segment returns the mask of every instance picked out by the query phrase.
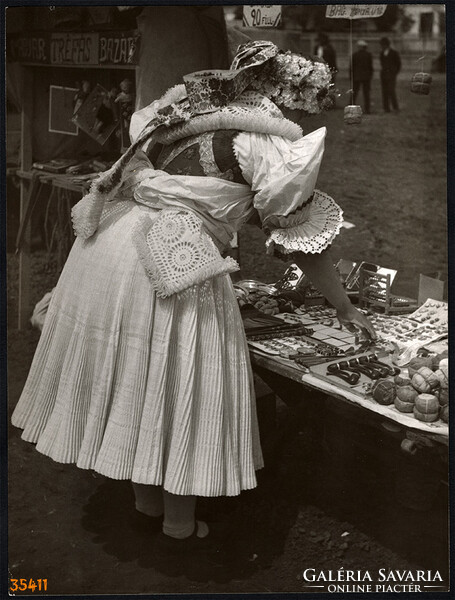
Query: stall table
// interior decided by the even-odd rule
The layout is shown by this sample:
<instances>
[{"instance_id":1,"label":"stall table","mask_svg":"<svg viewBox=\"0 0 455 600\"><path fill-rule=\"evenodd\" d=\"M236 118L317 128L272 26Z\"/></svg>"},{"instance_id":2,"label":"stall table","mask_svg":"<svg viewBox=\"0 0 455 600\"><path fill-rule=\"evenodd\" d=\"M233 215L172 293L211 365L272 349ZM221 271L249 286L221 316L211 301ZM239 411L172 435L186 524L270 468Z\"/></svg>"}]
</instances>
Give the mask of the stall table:
<instances>
[{"instance_id":1,"label":"stall table","mask_svg":"<svg viewBox=\"0 0 455 600\"><path fill-rule=\"evenodd\" d=\"M401 447L403 451L412 454L423 448L433 448L441 457L446 457L448 448L448 425L439 421L435 423L426 423L419 421L412 416L398 411L392 406L386 406L379 404L367 396L363 397L359 394L337 385L301 368L290 360L276 356L267 355L255 349L250 348L250 353L253 369L283 401L289 403L304 402L311 392L319 392L329 397L332 405L337 406L341 410L349 411L361 420L365 420L396 437L401 438Z\"/></svg>"},{"instance_id":2,"label":"stall table","mask_svg":"<svg viewBox=\"0 0 455 600\"><path fill-rule=\"evenodd\" d=\"M69 192L74 194L77 201L87 190L87 182L74 182L74 176L62 174L55 174L43 171L31 171L18 170L14 173L21 179L20 220L20 232L21 242L18 250L19 260L19 283L18 306L18 329L23 329L31 314L29 282L30 278L31 214L33 208L34 197L39 194L43 185L50 185L50 201L56 199L57 203L61 198L61 192ZM37 185L34 191L31 186Z\"/></svg>"}]
</instances>

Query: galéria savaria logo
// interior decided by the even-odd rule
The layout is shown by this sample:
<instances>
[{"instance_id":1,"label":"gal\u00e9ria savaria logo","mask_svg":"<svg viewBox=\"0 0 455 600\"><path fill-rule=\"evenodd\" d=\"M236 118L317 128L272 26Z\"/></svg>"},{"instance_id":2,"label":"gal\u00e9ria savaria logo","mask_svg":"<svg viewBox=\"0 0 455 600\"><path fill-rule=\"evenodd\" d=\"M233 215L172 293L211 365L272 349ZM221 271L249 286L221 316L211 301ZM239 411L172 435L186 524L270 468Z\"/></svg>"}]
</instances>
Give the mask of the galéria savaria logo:
<instances>
[{"instance_id":1,"label":"gal\u00e9ria savaria logo","mask_svg":"<svg viewBox=\"0 0 455 600\"><path fill-rule=\"evenodd\" d=\"M335 570L321 570L307 567L302 574L303 587L309 591L325 591L331 593L389 593L443 591L447 588L439 571L423 570L402 570L386 568L381 568L377 570L350 570L342 568Z\"/></svg>"}]
</instances>

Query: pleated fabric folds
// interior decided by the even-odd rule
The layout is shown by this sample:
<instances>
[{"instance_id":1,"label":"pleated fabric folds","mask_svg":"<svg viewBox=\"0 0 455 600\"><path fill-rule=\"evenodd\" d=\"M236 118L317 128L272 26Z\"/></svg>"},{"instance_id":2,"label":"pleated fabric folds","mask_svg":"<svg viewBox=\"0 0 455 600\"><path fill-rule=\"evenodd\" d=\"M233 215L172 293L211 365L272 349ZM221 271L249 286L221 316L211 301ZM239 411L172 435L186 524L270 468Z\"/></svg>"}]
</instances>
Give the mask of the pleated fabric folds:
<instances>
[{"instance_id":1,"label":"pleated fabric folds","mask_svg":"<svg viewBox=\"0 0 455 600\"><path fill-rule=\"evenodd\" d=\"M240 314L230 278L226 275L215 277L178 295L163 299L156 296L132 242L133 229L145 210L150 216L154 211L130 201L121 201L103 220L96 235L87 241L76 240L54 293L27 381L12 418L13 424L23 429L23 439L36 444L37 450L61 463L75 463L81 468L94 470L110 478L131 480L138 483L160 485L173 494L208 496L235 495L256 485L255 471L263 466L261 454L250 363Z\"/></svg>"}]
</instances>

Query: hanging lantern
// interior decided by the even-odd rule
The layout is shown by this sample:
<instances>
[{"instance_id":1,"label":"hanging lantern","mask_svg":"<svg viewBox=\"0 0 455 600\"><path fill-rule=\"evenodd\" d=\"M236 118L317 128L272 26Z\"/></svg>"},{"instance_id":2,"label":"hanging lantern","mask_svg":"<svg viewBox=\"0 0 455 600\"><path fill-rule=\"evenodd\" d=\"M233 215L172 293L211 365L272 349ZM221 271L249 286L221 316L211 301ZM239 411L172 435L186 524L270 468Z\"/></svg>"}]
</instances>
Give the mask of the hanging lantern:
<instances>
[{"instance_id":1,"label":"hanging lantern","mask_svg":"<svg viewBox=\"0 0 455 600\"><path fill-rule=\"evenodd\" d=\"M360 124L362 119L362 110L360 105L349 105L344 108L344 122L348 124Z\"/></svg>"},{"instance_id":2,"label":"hanging lantern","mask_svg":"<svg viewBox=\"0 0 455 600\"><path fill-rule=\"evenodd\" d=\"M411 92L419 94L428 95L430 91L430 87L432 80L432 76L428 73L420 72L413 75L411 85Z\"/></svg>"}]
</instances>

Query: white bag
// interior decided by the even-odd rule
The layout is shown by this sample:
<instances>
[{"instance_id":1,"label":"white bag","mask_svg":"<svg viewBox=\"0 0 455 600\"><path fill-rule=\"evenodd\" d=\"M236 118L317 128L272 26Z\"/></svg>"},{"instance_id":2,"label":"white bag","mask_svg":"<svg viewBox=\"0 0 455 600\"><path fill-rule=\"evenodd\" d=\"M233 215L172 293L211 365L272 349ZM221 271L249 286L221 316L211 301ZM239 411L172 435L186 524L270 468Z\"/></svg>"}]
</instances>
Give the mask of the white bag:
<instances>
[{"instance_id":1,"label":"white bag","mask_svg":"<svg viewBox=\"0 0 455 600\"><path fill-rule=\"evenodd\" d=\"M40 301L36 305L33 311L32 316L30 320L32 326L37 327L41 331L43 327L46 316L51 299L55 288L53 288L50 292L46 293Z\"/></svg>"}]
</instances>

